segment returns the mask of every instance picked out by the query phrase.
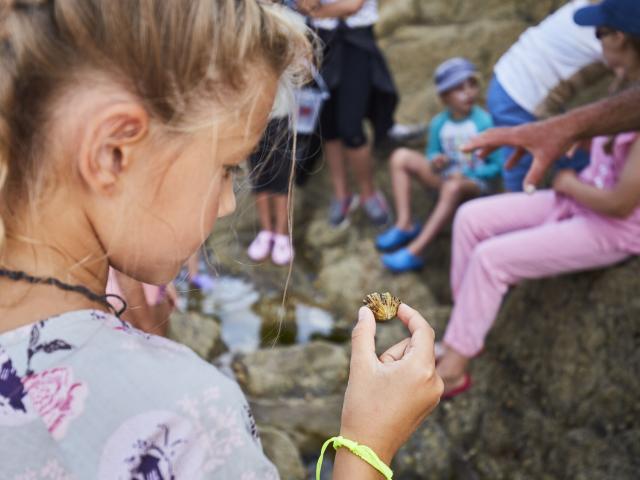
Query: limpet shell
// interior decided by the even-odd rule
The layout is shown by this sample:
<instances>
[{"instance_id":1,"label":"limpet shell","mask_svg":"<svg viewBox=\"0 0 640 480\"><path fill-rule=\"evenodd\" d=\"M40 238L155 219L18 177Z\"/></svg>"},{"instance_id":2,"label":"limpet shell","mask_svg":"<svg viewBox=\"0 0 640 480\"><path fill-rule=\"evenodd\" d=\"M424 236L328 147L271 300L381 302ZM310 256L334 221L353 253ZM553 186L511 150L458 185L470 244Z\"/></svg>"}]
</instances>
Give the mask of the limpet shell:
<instances>
[{"instance_id":1,"label":"limpet shell","mask_svg":"<svg viewBox=\"0 0 640 480\"><path fill-rule=\"evenodd\" d=\"M367 295L363 300L363 304L372 310L374 316L377 321L387 321L396 317L399 306L401 302L399 298L390 294L389 292L381 293L376 292Z\"/></svg>"}]
</instances>

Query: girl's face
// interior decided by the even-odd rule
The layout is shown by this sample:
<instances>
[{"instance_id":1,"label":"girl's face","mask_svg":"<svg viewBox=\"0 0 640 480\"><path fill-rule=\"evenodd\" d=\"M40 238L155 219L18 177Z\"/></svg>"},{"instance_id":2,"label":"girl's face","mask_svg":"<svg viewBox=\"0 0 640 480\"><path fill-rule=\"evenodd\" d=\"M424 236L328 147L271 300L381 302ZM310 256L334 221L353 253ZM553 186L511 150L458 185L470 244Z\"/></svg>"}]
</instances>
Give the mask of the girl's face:
<instances>
[{"instance_id":1,"label":"girl's face","mask_svg":"<svg viewBox=\"0 0 640 480\"><path fill-rule=\"evenodd\" d=\"M272 107L276 84L275 80L264 82L255 102L246 111L222 112L217 118L214 126L201 127L192 133L171 134L169 139L159 131L149 135L149 139L136 153L143 161L133 163L129 175L124 177L121 194L113 198L112 211L120 214L96 229L104 245L111 265L136 279L150 283L165 283L172 280L186 261L208 237L217 218L230 214L235 208L235 197L233 189L234 172L253 150L260 139Z\"/></svg>"}]
</instances>

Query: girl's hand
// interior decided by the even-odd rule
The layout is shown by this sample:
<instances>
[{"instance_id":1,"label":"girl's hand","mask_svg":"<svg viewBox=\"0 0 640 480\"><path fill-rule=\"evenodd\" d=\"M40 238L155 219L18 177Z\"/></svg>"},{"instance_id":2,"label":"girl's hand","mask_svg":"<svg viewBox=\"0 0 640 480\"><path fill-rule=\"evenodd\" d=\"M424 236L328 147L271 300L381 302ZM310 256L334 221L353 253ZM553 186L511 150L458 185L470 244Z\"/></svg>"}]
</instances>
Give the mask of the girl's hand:
<instances>
[{"instance_id":1,"label":"girl's hand","mask_svg":"<svg viewBox=\"0 0 640 480\"><path fill-rule=\"evenodd\" d=\"M564 169L557 172L553 180L553 188L557 193L569 196L572 196L573 187L575 183L579 181L577 175L575 171L571 169Z\"/></svg>"},{"instance_id":2,"label":"girl's hand","mask_svg":"<svg viewBox=\"0 0 640 480\"><path fill-rule=\"evenodd\" d=\"M358 322L352 333L352 350L349 380L343 405L341 435L373 449L384 462L389 464L394 455L425 418L437 405L443 392L443 383L435 369L434 344L434 331L418 312L403 303L398 310L398 317L408 328L411 336L390 348L378 358L375 351L375 338L376 324L372 313L366 306L360 309Z\"/></svg>"}]
</instances>

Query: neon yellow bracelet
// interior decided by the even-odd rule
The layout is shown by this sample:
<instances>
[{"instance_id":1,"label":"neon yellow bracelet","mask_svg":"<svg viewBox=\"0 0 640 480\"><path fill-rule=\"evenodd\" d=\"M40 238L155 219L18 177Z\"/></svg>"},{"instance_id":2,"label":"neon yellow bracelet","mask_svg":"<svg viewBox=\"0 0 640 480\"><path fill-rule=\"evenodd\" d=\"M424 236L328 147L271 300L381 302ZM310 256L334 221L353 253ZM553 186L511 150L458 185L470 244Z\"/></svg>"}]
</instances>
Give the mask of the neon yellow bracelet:
<instances>
[{"instance_id":1,"label":"neon yellow bracelet","mask_svg":"<svg viewBox=\"0 0 640 480\"><path fill-rule=\"evenodd\" d=\"M316 480L320 480L320 475L324 454L329 444L333 442L333 446L335 450L341 447L345 447L377 470L384 476L386 480L392 480L393 472L377 455L372 449L366 446L358 444L357 442L347 439L341 436L337 436L329 439L323 444L316 468Z\"/></svg>"}]
</instances>

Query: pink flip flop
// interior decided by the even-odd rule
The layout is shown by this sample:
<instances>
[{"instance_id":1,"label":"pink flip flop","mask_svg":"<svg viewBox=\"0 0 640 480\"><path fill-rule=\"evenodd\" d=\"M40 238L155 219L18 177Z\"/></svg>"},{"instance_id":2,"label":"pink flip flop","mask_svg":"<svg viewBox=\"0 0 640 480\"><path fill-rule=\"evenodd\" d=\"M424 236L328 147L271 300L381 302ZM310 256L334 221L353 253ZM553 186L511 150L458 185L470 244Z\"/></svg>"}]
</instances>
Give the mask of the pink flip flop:
<instances>
[{"instance_id":1,"label":"pink flip flop","mask_svg":"<svg viewBox=\"0 0 640 480\"><path fill-rule=\"evenodd\" d=\"M465 373L463 383L459 386L443 394L441 398L443 400L449 400L467 391L471 388L472 384L471 377L469 373Z\"/></svg>"}]
</instances>

